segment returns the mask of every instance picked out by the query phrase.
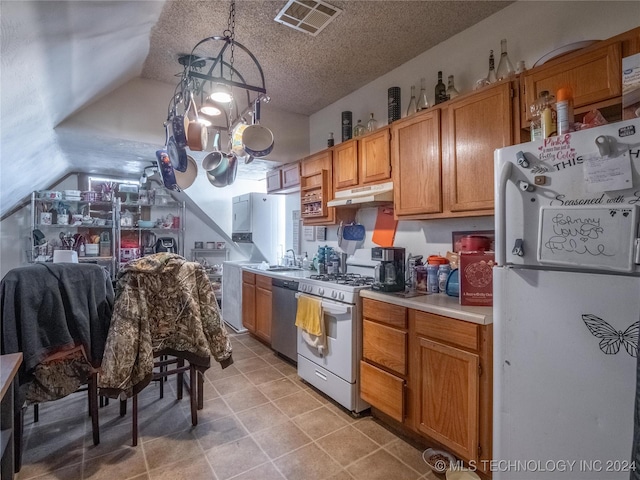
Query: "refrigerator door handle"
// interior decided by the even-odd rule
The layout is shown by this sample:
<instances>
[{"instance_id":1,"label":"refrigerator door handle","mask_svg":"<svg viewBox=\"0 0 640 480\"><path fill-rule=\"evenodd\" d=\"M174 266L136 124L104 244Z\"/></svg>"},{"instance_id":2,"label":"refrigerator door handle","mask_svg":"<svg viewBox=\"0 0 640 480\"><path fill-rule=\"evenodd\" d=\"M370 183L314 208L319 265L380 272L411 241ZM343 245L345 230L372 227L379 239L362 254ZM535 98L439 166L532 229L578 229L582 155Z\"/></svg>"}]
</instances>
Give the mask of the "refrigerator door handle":
<instances>
[{"instance_id":1,"label":"refrigerator door handle","mask_svg":"<svg viewBox=\"0 0 640 480\"><path fill-rule=\"evenodd\" d=\"M495 215L496 237L496 263L501 266L505 265L506 261L506 185L511 175L512 169L512 162L506 162L501 165L498 179L496 205L497 210Z\"/></svg>"}]
</instances>

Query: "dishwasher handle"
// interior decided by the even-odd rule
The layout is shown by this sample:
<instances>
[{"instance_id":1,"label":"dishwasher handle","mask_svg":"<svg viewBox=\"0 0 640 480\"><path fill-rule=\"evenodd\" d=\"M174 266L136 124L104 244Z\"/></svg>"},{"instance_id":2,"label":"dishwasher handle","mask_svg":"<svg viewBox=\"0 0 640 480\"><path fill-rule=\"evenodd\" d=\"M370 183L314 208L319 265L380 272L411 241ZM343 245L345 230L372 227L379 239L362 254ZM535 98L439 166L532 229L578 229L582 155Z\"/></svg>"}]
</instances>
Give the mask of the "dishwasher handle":
<instances>
[{"instance_id":1,"label":"dishwasher handle","mask_svg":"<svg viewBox=\"0 0 640 480\"><path fill-rule=\"evenodd\" d=\"M290 280L286 280L274 278L272 278L272 285L273 287L284 288L290 290L292 290L297 291L298 289L299 282Z\"/></svg>"}]
</instances>

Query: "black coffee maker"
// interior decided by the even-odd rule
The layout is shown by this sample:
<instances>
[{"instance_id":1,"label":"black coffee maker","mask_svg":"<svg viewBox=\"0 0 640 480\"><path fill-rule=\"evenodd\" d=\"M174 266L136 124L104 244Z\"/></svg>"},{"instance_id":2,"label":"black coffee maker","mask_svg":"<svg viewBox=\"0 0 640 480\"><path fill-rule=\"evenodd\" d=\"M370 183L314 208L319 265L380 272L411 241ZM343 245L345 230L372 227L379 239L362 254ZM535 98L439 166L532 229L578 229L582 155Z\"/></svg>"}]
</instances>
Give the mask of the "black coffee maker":
<instances>
[{"instance_id":1,"label":"black coffee maker","mask_svg":"<svg viewBox=\"0 0 640 480\"><path fill-rule=\"evenodd\" d=\"M371 259L381 263L375 267L373 290L388 292L395 292L404 291L405 287L405 249L397 247L373 247L371 253Z\"/></svg>"}]
</instances>

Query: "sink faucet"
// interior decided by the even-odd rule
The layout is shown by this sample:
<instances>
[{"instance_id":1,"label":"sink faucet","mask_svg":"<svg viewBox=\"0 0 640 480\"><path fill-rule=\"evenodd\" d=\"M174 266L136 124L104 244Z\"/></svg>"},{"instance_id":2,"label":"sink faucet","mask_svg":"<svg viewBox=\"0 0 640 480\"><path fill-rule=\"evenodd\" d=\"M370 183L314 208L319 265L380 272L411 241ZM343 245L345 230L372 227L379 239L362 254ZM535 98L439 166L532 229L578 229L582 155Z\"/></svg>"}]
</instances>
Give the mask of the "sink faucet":
<instances>
[{"instance_id":1,"label":"sink faucet","mask_svg":"<svg viewBox=\"0 0 640 480\"><path fill-rule=\"evenodd\" d=\"M286 250L285 255L289 253L287 252L291 252L292 254L292 262L291 262L293 266L296 266L296 255L294 250L292 249L290 249Z\"/></svg>"}]
</instances>

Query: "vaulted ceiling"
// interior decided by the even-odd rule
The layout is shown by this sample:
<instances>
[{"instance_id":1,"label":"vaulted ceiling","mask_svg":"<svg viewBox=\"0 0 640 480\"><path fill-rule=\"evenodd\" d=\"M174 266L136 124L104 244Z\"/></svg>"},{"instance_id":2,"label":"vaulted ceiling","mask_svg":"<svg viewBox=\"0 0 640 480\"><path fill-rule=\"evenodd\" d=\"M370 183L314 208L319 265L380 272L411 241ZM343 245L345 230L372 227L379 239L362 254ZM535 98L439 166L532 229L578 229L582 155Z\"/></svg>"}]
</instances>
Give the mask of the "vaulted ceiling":
<instances>
[{"instance_id":1,"label":"vaulted ceiling","mask_svg":"<svg viewBox=\"0 0 640 480\"><path fill-rule=\"evenodd\" d=\"M0 214L4 215L32 190L49 186L54 181L72 171L108 174L140 174L144 165L148 165L163 138L162 123L168 101L182 69L177 60L205 36L222 35L227 26L230 2L214 0L118 1L58 1L0 0ZM269 108L283 115L308 116L511 3L498 1L331 1L344 11L315 38L275 22L274 17L287 1L236 0L235 37L255 55L264 70L268 95L272 98ZM139 89L142 100L119 107L114 98L130 98L134 89ZM266 166L257 162L240 168L239 178ZM101 123L101 111L108 112Z\"/></svg>"}]
</instances>

